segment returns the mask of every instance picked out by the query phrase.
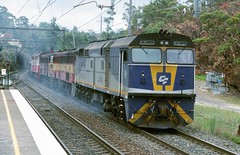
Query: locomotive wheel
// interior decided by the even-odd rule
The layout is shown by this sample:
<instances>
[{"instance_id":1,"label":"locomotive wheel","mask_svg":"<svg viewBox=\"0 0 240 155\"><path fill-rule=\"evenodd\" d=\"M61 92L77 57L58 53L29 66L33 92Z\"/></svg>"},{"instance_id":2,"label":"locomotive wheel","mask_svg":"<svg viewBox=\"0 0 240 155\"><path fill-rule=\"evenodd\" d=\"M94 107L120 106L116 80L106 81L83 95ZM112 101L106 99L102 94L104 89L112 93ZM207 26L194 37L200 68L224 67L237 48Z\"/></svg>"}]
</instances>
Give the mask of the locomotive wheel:
<instances>
[{"instance_id":1,"label":"locomotive wheel","mask_svg":"<svg viewBox=\"0 0 240 155\"><path fill-rule=\"evenodd\" d=\"M119 117L121 120L126 121L125 112L124 104L122 103L120 104L119 105Z\"/></svg>"},{"instance_id":2,"label":"locomotive wheel","mask_svg":"<svg viewBox=\"0 0 240 155\"><path fill-rule=\"evenodd\" d=\"M119 97L114 97L112 102L113 108L112 112L113 116L114 116L120 119L121 120L125 121L126 120L125 113L124 103L122 99Z\"/></svg>"}]
</instances>

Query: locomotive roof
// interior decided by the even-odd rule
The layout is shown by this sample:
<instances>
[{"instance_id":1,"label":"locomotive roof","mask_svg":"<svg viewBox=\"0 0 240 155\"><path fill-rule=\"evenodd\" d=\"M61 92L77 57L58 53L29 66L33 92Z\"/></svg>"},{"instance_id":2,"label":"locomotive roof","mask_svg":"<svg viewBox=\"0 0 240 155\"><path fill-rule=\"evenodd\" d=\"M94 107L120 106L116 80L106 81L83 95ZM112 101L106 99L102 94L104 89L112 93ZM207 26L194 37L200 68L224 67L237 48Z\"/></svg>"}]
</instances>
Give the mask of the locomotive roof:
<instances>
[{"instance_id":1,"label":"locomotive roof","mask_svg":"<svg viewBox=\"0 0 240 155\"><path fill-rule=\"evenodd\" d=\"M74 56L76 53L77 52L79 51L76 49L72 49L74 50L69 50L56 52L52 53L41 53L40 56L41 57L43 58L53 56L51 55L56 56Z\"/></svg>"},{"instance_id":2,"label":"locomotive roof","mask_svg":"<svg viewBox=\"0 0 240 155\"><path fill-rule=\"evenodd\" d=\"M121 38L115 40L111 47L115 47L140 46L165 46L174 47L172 46L179 47L189 47L194 48L194 45L190 37L184 35L173 33L160 33L162 34L156 33L150 33L148 34L141 34L136 36ZM168 44L162 44L161 41L168 42Z\"/></svg>"},{"instance_id":3,"label":"locomotive roof","mask_svg":"<svg viewBox=\"0 0 240 155\"><path fill-rule=\"evenodd\" d=\"M194 48L194 45L190 37L183 35L175 33L151 33L147 34L141 34L137 36L134 39L129 45L130 46L165 46L174 47L172 46L179 47L190 47ZM167 44L163 44L163 42L167 42Z\"/></svg>"},{"instance_id":4,"label":"locomotive roof","mask_svg":"<svg viewBox=\"0 0 240 155\"><path fill-rule=\"evenodd\" d=\"M52 55L57 56L73 56L82 49L86 50L99 49L109 46L112 48L117 47L146 46L152 46L179 47L189 47L194 48L194 45L190 37L184 35L173 33L151 33L147 34L142 34L135 36L121 38L114 40L108 40L96 42L91 43L85 46L81 47L77 49L69 50L60 52L48 53L41 53L40 56L43 57L48 57Z\"/></svg>"},{"instance_id":5,"label":"locomotive roof","mask_svg":"<svg viewBox=\"0 0 240 155\"><path fill-rule=\"evenodd\" d=\"M87 45L84 49L87 50L96 49L100 49L101 48L109 42L112 40L104 40L106 41L93 42Z\"/></svg>"},{"instance_id":6,"label":"locomotive roof","mask_svg":"<svg viewBox=\"0 0 240 155\"><path fill-rule=\"evenodd\" d=\"M112 45L110 46L113 47L122 47L127 46L137 37L135 36L130 36L132 37L127 37L116 39Z\"/></svg>"},{"instance_id":7,"label":"locomotive roof","mask_svg":"<svg viewBox=\"0 0 240 155\"><path fill-rule=\"evenodd\" d=\"M62 51L51 53L55 56L69 56L73 55L74 56L77 51L74 49L73 50L69 50L61 52Z\"/></svg>"}]
</instances>

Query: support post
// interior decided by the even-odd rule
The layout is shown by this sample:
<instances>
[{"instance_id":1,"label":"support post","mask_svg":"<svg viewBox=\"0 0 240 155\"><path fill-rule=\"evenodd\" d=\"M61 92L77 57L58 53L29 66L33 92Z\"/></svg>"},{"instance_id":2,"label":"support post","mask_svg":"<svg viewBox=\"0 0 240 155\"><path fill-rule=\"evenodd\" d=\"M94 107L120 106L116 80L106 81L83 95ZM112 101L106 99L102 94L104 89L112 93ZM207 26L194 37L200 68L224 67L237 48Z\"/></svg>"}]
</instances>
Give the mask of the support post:
<instances>
[{"instance_id":1,"label":"support post","mask_svg":"<svg viewBox=\"0 0 240 155\"><path fill-rule=\"evenodd\" d=\"M240 136L240 124L238 127L237 136Z\"/></svg>"}]
</instances>

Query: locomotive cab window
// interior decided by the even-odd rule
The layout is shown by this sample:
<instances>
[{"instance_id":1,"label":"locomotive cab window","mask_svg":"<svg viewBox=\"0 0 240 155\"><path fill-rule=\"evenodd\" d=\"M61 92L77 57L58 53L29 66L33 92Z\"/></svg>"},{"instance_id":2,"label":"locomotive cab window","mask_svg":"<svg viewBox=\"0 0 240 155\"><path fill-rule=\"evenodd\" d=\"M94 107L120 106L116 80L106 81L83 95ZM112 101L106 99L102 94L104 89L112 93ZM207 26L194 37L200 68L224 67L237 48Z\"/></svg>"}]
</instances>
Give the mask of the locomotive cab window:
<instances>
[{"instance_id":1,"label":"locomotive cab window","mask_svg":"<svg viewBox=\"0 0 240 155\"><path fill-rule=\"evenodd\" d=\"M132 51L132 61L136 63L161 63L162 58L162 54L161 49L153 48L133 48Z\"/></svg>"},{"instance_id":2,"label":"locomotive cab window","mask_svg":"<svg viewBox=\"0 0 240 155\"><path fill-rule=\"evenodd\" d=\"M167 63L180 64L193 64L194 62L194 58L193 60L194 55L193 51L188 49L167 49Z\"/></svg>"}]
</instances>

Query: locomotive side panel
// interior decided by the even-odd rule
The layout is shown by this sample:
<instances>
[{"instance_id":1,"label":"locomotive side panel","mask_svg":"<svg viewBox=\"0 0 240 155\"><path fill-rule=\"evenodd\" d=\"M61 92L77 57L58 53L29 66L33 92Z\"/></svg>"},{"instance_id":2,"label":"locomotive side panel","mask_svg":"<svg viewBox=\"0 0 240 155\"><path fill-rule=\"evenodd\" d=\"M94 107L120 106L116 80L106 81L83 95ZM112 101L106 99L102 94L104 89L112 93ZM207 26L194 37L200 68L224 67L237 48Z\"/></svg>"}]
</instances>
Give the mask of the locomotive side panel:
<instances>
[{"instance_id":1,"label":"locomotive side panel","mask_svg":"<svg viewBox=\"0 0 240 155\"><path fill-rule=\"evenodd\" d=\"M94 58L88 57L77 57L76 62L77 67L76 68L76 83L77 83L84 86L91 88L93 88L94 84Z\"/></svg>"},{"instance_id":2,"label":"locomotive side panel","mask_svg":"<svg viewBox=\"0 0 240 155\"><path fill-rule=\"evenodd\" d=\"M103 57L96 57L95 60L94 65L95 63L95 79L94 77L95 81L93 82L95 82L96 90L104 91L106 89L105 86L105 61Z\"/></svg>"},{"instance_id":3,"label":"locomotive side panel","mask_svg":"<svg viewBox=\"0 0 240 155\"><path fill-rule=\"evenodd\" d=\"M54 69L54 78L62 80L70 83L74 82L74 64L60 63L58 64L54 64L55 68Z\"/></svg>"},{"instance_id":4,"label":"locomotive side panel","mask_svg":"<svg viewBox=\"0 0 240 155\"><path fill-rule=\"evenodd\" d=\"M109 83L109 89L112 95L114 95L118 96L120 92L120 62L119 64L120 60L120 59L119 55L112 54L113 53L115 53L111 50L112 53L111 54L113 55L110 55L110 66Z\"/></svg>"}]
</instances>

